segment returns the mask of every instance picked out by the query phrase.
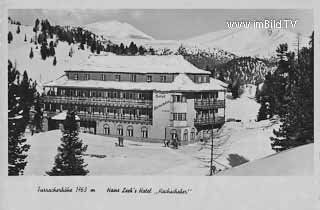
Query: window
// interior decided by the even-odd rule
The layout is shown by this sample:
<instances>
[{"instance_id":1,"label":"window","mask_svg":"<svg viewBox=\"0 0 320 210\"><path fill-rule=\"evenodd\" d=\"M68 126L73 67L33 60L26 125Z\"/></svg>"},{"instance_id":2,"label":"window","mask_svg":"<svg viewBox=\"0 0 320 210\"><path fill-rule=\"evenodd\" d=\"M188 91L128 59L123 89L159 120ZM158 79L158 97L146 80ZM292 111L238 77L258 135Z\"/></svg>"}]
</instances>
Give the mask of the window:
<instances>
[{"instance_id":1,"label":"window","mask_svg":"<svg viewBox=\"0 0 320 210\"><path fill-rule=\"evenodd\" d=\"M141 128L142 138L148 138L148 129L146 127L143 127Z\"/></svg>"},{"instance_id":2,"label":"window","mask_svg":"<svg viewBox=\"0 0 320 210\"><path fill-rule=\"evenodd\" d=\"M186 102L186 97L182 95L175 95L171 96L173 97L173 102L180 102L178 103Z\"/></svg>"},{"instance_id":3,"label":"window","mask_svg":"<svg viewBox=\"0 0 320 210\"><path fill-rule=\"evenodd\" d=\"M147 75L147 82L152 82L152 76L151 75Z\"/></svg>"},{"instance_id":4,"label":"window","mask_svg":"<svg viewBox=\"0 0 320 210\"><path fill-rule=\"evenodd\" d=\"M85 74L85 80L90 80L90 75L89 74Z\"/></svg>"},{"instance_id":5,"label":"window","mask_svg":"<svg viewBox=\"0 0 320 210\"><path fill-rule=\"evenodd\" d=\"M173 113L173 120L176 121L185 121L186 119L186 113Z\"/></svg>"},{"instance_id":6,"label":"window","mask_svg":"<svg viewBox=\"0 0 320 210\"><path fill-rule=\"evenodd\" d=\"M188 131L189 130L185 129L183 135L183 141L188 141Z\"/></svg>"},{"instance_id":7,"label":"window","mask_svg":"<svg viewBox=\"0 0 320 210\"><path fill-rule=\"evenodd\" d=\"M195 128L192 128L191 131L191 140L194 140L195 138Z\"/></svg>"},{"instance_id":8,"label":"window","mask_svg":"<svg viewBox=\"0 0 320 210\"><path fill-rule=\"evenodd\" d=\"M78 74L74 74L74 80L78 80Z\"/></svg>"},{"instance_id":9,"label":"window","mask_svg":"<svg viewBox=\"0 0 320 210\"><path fill-rule=\"evenodd\" d=\"M118 125L117 128L117 133L119 136L123 136L123 129L122 125Z\"/></svg>"},{"instance_id":10,"label":"window","mask_svg":"<svg viewBox=\"0 0 320 210\"><path fill-rule=\"evenodd\" d=\"M135 74L131 74L131 80L132 82L136 82L136 75Z\"/></svg>"},{"instance_id":11,"label":"window","mask_svg":"<svg viewBox=\"0 0 320 210\"><path fill-rule=\"evenodd\" d=\"M121 79L119 74L117 74L116 76L115 74L115 79L116 81L120 81Z\"/></svg>"},{"instance_id":12,"label":"window","mask_svg":"<svg viewBox=\"0 0 320 210\"><path fill-rule=\"evenodd\" d=\"M204 76L203 78L203 82L206 83L207 81L207 76Z\"/></svg>"},{"instance_id":13,"label":"window","mask_svg":"<svg viewBox=\"0 0 320 210\"><path fill-rule=\"evenodd\" d=\"M101 75L101 80L104 81L106 81L106 75L104 74Z\"/></svg>"},{"instance_id":14,"label":"window","mask_svg":"<svg viewBox=\"0 0 320 210\"><path fill-rule=\"evenodd\" d=\"M127 136L128 136L132 137L133 135L133 126L129 125L127 128Z\"/></svg>"},{"instance_id":15,"label":"window","mask_svg":"<svg viewBox=\"0 0 320 210\"><path fill-rule=\"evenodd\" d=\"M110 126L108 124L104 124L103 130L103 134L106 135L110 135Z\"/></svg>"},{"instance_id":16,"label":"window","mask_svg":"<svg viewBox=\"0 0 320 210\"><path fill-rule=\"evenodd\" d=\"M160 82L166 82L166 76L162 75L164 76L160 76Z\"/></svg>"},{"instance_id":17,"label":"window","mask_svg":"<svg viewBox=\"0 0 320 210\"><path fill-rule=\"evenodd\" d=\"M198 83L201 83L202 81L202 76L198 76Z\"/></svg>"}]
</instances>

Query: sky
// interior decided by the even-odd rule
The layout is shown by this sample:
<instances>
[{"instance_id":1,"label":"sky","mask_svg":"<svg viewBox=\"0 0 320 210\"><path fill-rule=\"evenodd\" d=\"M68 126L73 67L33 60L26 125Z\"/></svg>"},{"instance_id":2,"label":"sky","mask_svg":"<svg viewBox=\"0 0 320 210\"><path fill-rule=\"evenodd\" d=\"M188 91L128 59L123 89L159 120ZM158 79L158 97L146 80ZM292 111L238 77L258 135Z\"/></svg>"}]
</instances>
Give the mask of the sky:
<instances>
[{"instance_id":1,"label":"sky","mask_svg":"<svg viewBox=\"0 0 320 210\"><path fill-rule=\"evenodd\" d=\"M107 21L116 20L129 23L140 30L156 39L165 40L181 40L211 32L227 29L226 21L233 21L244 20L248 21L261 20L274 20L287 19L298 20L295 28L289 28L288 30L307 36L310 35L313 29L313 10L288 10L264 9L260 10L230 9L145 9L138 10L136 9L102 10L54 10L32 9L11 9L8 13L9 16L21 22L25 25L33 25L36 18L47 18L52 24L80 26L91 23L101 21Z\"/></svg>"}]
</instances>

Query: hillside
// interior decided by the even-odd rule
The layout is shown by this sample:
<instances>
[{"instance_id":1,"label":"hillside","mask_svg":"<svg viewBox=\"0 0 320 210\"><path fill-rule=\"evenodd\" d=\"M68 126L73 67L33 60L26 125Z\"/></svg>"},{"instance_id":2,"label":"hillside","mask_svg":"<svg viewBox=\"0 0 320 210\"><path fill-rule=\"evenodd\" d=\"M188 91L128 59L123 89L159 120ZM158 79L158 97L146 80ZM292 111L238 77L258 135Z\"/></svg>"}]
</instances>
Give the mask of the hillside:
<instances>
[{"instance_id":1,"label":"hillside","mask_svg":"<svg viewBox=\"0 0 320 210\"><path fill-rule=\"evenodd\" d=\"M54 57L47 57L44 61L41 57L40 52L40 45L35 45L34 43L30 43L30 38L34 39L34 33L31 26L25 26L21 25L19 34L16 33L17 25L9 24L7 29L13 34L13 38L12 42L8 46L8 59L15 63L18 70L22 73L26 70L30 78L37 81L39 84L56 79L57 78L64 74L64 71L69 68L70 64L75 64L82 60L86 59L92 54L89 49L84 50L80 50L76 44L72 44L70 45L66 42L59 41L55 50L56 57L57 63L54 67L53 62ZM32 59L28 57L32 48L34 56ZM72 57L69 56L70 49L72 49L73 53ZM55 40L57 36L54 36L53 39L48 39L48 41ZM27 41L25 42L24 40L26 35Z\"/></svg>"},{"instance_id":2,"label":"hillside","mask_svg":"<svg viewBox=\"0 0 320 210\"><path fill-rule=\"evenodd\" d=\"M187 43L193 44L201 47L220 48L231 52L239 56L248 56L264 58L268 58L275 55L275 51L278 46L283 43L288 43L289 50L294 51L296 50L297 38L297 34L283 29L255 29L253 28L247 29L241 28L243 29L230 29L213 32L201 35L184 40ZM306 46L308 42L308 38L301 36L301 46Z\"/></svg>"},{"instance_id":3,"label":"hillside","mask_svg":"<svg viewBox=\"0 0 320 210\"><path fill-rule=\"evenodd\" d=\"M150 40L154 40L151 36L144 33L133 26L125 22L121 22L114 20L113 21L97 22L86 25L82 27L98 35L100 35L107 39L115 40L122 39L131 39L129 40L135 39Z\"/></svg>"}]
</instances>

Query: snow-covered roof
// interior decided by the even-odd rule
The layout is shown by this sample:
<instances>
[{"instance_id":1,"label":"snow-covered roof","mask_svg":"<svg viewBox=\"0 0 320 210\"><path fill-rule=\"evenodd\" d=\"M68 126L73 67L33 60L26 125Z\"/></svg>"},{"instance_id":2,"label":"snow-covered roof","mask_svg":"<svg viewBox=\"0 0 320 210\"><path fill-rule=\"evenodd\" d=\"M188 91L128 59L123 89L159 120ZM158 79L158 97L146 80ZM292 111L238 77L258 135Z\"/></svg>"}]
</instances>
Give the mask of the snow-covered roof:
<instances>
[{"instance_id":1,"label":"snow-covered roof","mask_svg":"<svg viewBox=\"0 0 320 210\"><path fill-rule=\"evenodd\" d=\"M81 63L71 66L66 70L71 71L110 72L137 73L182 73L205 74L210 74L209 71L202 70L197 68L183 58L182 56L178 55L159 56L157 55L135 56L92 56L87 60Z\"/></svg>"},{"instance_id":2,"label":"snow-covered roof","mask_svg":"<svg viewBox=\"0 0 320 210\"><path fill-rule=\"evenodd\" d=\"M299 175L297 176L306 175L313 175L313 152L314 144L308 144L306 145L297 147L292 149L277 153L261 159L246 163L234 168L229 169L218 174L218 175L231 176L278 176Z\"/></svg>"},{"instance_id":3,"label":"snow-covered roof","mask_svg":"<svg viewBox=\"0 0 320 210\"><path fill-rule=\"evenodd\" d=\"M185 74L180 74L176 77L172 83L146 82L125 82L111 81L89 80L68 80L66 76L64 76L54 81L48 83L43 86L48 87L64 87L85 88L111 89L130 90L144 90L170 92L176 91L191 92L203 91L218 90L224 90L225 88L220 85L215 79L211 78L209 83L195 83Z\"/></svg>"},{"instance_id":4,"label":"snow-covered roof","mask_svg":"<svg viewBox=\"0 0 320 210\"><path fill-rule=\"evenodd\" d=\"M63 111L65 112L62 112L58 114L51 118L51 119L56 120L65 120L67 115L67 112ZM77 121L81 119L76 115L75 118Z\"/></svg>"}]
</instances>

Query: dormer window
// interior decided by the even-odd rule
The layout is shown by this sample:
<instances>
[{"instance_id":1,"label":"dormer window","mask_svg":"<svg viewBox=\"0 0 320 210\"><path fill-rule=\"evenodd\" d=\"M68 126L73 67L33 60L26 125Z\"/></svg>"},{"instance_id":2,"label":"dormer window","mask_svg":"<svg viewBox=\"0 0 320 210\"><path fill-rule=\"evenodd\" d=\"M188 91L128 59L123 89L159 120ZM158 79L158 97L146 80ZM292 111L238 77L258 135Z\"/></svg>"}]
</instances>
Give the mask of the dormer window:
<instances>
[{"instance_id":1,"label":"dormer window","mask_svg":"<svg viewBox=\"0 0 320 210\"><path fill-rule=\"evenodd\" d=\"M198 83L202 83L202 76L198 76Z\"/></svg>"},{"instance_id":2,"label":"dormer window","mask_svg":"<svg viewBox=\"0 0 320 210\"><path fill-rule=\"evenodd\" d=\"M145 81L149 82L152 82L152 76L151 75L147 75L147 80Z\"/></svg>"},{"instance_id":3,"label":"dormer window","mask_svg":"<svg viewBox=\"0 0 320 210\"><path fill-rule=\"evenodd\" d=\"M166 82L166 76L164 75L162 76L160 76L160 82Z\"/></svg>"},{"instance_id":4,"label":"dormer window","mask_svg":"<svg viewBox=\"0 0 320 210\"><path fill-rule=\"evenodd\" d=\"M136 75L135 74L131 74L131 80L132 82L136 82Z\"/></svg>"}]
</instances>

